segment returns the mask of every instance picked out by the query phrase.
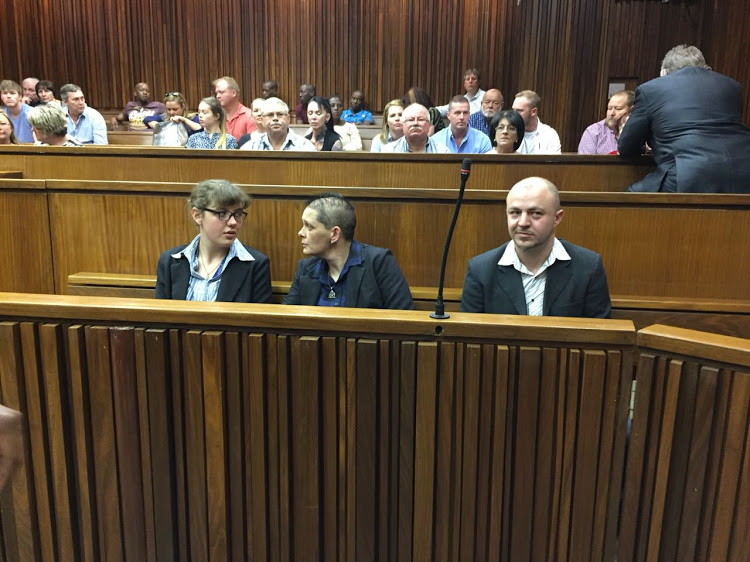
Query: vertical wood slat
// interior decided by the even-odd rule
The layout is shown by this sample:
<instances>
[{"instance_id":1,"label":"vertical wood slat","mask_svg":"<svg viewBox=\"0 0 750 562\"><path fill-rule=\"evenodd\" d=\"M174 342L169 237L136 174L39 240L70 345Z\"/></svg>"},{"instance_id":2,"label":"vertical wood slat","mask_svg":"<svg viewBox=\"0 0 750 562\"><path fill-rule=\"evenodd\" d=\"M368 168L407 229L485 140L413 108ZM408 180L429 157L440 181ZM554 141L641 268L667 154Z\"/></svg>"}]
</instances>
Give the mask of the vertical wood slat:
<instances>
[{"instance_id":1,"label":"vertical wood slat","mask_svg":"<svg viewBox=\"0 0 750 562\"><path fill-rule=\"evenodd\" d=\"M124 560L120 498L118 487L118 470L116 454L115 426L111 366L111 352L108 329L104 327L87 327L85 332L87 359L89 375L89 396L91 415L95 488L98 530L100 539L98 559L110 561Z\"/></svg>"},{"instance_id":2,"label":"vertical wood slat","mask_svg":"<svg viewBox=\"0 0 750 562\"><path fill-rule=\"evenodd\" d=\"M217 562L229 559L229 548L227 534L229 530L228 509L232 501L227 495L228 487L226 469L227 447L225 394L226 390L225 374L226 364L223 332L203 332L201 339L202 392L204 416L205 462L205 479L207 508L208 560Z\"/></svg>"},{"instance_id":3,"label":"vertical wood slat","mask_svg":"<svg viewBox=\"0 0 750 562\"><path fill-rule=\"evenodd\" d=\"M188 486L185 411L185 375L183 352L184 346L181 332L173 328L168 334L169 359L171 386L167 392L171 392L173 420L171 426L174 432L174 471L175 491L177 539L177 545L179 560L188 560L190 529L189 531L188 508L189 503L187 491Z\"/></svg>"},{"instance_id":4,"label":"vertical wood slat","mask_svg":"<svg viewBox=\"0 0 750 562\"><path fill-rule=\"evenodd\" d=\"M72 503L68 493L71 488L69 469L70 453L68 449L70 442L68 429L66 429L68 400L67 388L65 384L64 345L62 338L62 326L54 324L46 324L39 327L39 335L41 351L42 375L47 416L47 427L49 436L50 470L54 507L55 534L57 542L58 560L63 561L72 560L74 553L74 537L77 533L75 521L71 516Z\"/></svg>"},{"instance_id":5,"label":"vertical wood slat","mask_svg":"<svg viewBox=\"0 0 750 562\"><path fill-rule=\"evenodd\" d=\"M322 374L320 363L320 342L318 337L301 337L295 339L292 346L292 364L290 384L291 388L290 420L292 437L290 465L292 478L290 484L293 499L291 503L291 560L307 559L318 560L322 551L320 541L320 474L319 411L319 379Z\"/></svg>"},{"instance_id":6,"label":"vertical wood slat","mask_svg":"<svg viewBox=\"0 0 750 562\"><path fill-rule=\"evenodd\" d=\"M475 532L477 523L477 489L479 416L481 412L479 405L481 353L482 349L479 345L466 345L465 350L465 370L463 374L464 386L463 401L464 405L463 410L464 423L461 455L463 464L460 486L461 494L461 505L457 505L461 514L460 527L459 560L476 560Z\"/></svg>"},{"instance_id":7,"label":"vertical wood slat","mask_svg":"<svg viewBox=\"0 0 750 562\"><path fill-rule=\"evenodd\" d=\"M115 434L117 449L118 477L120 489L124 554L126 560L146 560L146 541L145 522L141 514L145 511L141 455L138 402L137 379L135 360L135 336L133 328L111 328L110 333L112 389L114 410ZM127 514L136 515L132 517Z\"/></svg>"},{"instance_id":8,"label":"vertical wood slat","mask_svg":"<svg viewBox=\"0 0 750 562\"><path fill-rule=\"evenodd\" d=\"M227 476L227 524L228 560L243 561L248 559L245 546L248 542L245 533L245 503L244 484L246 480L244 468L245 464L243 445L245 438L244 423L243 399L247 394L243 387L241 357L241 344L240 335L236 333L225 333L224 337L226 369L223 391L226 403L226 457L228 465Z\"/></svg>"},{"instance_id":9,"label":"vertical wood slat","mask_svg":"<svg viewBox=\"0 0 750 562\"><path fill-rule=\"evenodd\" d=\"M456 371L455 367L456 349L455 344L442 344L440 350L440 369L438 377L437 400L438 406L436 443L437 451L435 469L435 488L437 493L435 500L435 562L446 562L457 558L457 552L451 548L452 543L451 536L453 527L452 519L459 510L452 508L452 485L453 475L451 462L453 457L454 447L452 429L455 423L455 397Z\"/></svg>"}]
</instances>

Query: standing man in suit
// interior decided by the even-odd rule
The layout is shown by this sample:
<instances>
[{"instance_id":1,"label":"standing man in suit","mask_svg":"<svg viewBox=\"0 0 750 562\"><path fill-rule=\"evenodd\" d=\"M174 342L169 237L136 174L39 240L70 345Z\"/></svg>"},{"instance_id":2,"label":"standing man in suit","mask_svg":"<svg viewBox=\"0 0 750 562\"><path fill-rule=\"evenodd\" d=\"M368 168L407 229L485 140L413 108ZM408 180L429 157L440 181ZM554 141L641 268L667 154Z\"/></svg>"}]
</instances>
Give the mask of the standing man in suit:
<instances>
[{"instance_id":1,"label":"standing man in suit","mask_svg":"<svg viewBox=\"0 0 750 562\"><path fill-rule=\"evenodd\" d=\"M668 52L663 60L660 77L642 84L636 90L634 107L619 137L618 148L622 156L640 155L645 142L652 148L657 170L629 187L627 191L650 192L664 191L678 192L750 193L750 130L742 122L742 92L740 84L732 79L710 70L700 50L693 46L679 45Z\"/></svg>"},{"instance_id":2,"label":"standing man in suit","mask_svg":"<svg viewBox=\"0 0 750 562\"><path fill-rule=\"evenodd\" d=\"M610 317L611 305L606 276L600 256L595 252L555 238L555 230L563 218L558 191L555 185L543 178L531 177L519 182L510 190L506 201L508 228L511 240L500 247L470 259L466 273L460 308L462 312L604 318Z\"/></svg>"}]
</instances>

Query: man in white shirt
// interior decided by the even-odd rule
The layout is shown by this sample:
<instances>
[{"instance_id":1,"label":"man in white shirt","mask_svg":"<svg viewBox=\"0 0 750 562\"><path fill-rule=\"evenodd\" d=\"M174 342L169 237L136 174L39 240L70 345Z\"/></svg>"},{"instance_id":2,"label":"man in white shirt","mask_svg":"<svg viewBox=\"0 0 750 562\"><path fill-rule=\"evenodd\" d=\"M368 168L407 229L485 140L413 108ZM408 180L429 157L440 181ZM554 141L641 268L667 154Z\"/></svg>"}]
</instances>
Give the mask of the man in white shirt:
<instances>
[{"instance_id":1,"label":"man in white shirt","mask_svg":"<svg viewBox=\"0 0 750 562\"><path fill-rule=\"evenodd\" d=\"M506 202L506 214L511 241L471 259L467 267L460 308L462 312L602 318L608 318L611 313L611 304L606 276L600 256L593 251L556 238L555 231L564 216L556 186L544 178L532 177L520 181L509 191Z\"/></svg>"},{"instance_id":2,"label":"man in white shirt","mask_svg":"<svg viewBox=\"0 0 750 562\"><path fill-rule=\"evenodd\" d=\"M479 86L480 80L480 74L478 69L470 68L464 72L464 88L466 92L463 96L469 101L470 107L470 114L481 110L482 101L485 93ZM439 106L437 108L442 116L446 117L449 110L449 105Z\"/></svg>"},{"instance_id":3,"label":"man in white shirt","mask_svg":"<svg viewBox=\"0 0 750 562\"><path fill-rule=\"evenodd\" d=\"M241 148L244 150L289 151L307 151L312 152L316 151L315 146L306 138L297 134L289 128L290 114L287 104L278 98L272 97L262 101L262 122L265 132L255 141L245 143Z\"/></svg>"},{"instance_id":4,"label":"man in white shirt","mask_svg":"<svg viewBox=\"0 0 750 562\"><path fill-rule=\"evenodd\" d=\"M535 91L525 90L516 94L512 109L516 110L523 118L525 126L524 139L517 152L521 154L561 154L561 143L557 132L551 127L542 123L538 117L538 112L541 98Z\"/></svg>"}]
</instances>

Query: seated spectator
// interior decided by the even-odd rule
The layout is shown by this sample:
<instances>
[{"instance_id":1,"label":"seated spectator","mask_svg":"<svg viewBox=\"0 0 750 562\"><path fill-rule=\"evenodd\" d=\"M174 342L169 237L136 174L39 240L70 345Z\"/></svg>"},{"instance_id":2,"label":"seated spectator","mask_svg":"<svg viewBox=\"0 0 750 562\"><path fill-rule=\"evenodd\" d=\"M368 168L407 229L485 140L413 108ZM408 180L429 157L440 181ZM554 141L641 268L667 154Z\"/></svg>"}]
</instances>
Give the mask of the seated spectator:
<instances>
[{"instance_id":1,"label":"seated spectator","mask_svg":"<svg viewBox=\"0 0 750 562\"><path fill-rule=\"evenodd\" d=\"M343 112L342 117L343 120L349 123L368 125L373 125L374 123L371 112L364 109L364 104L365 98L363 93L359 90L355 90L351 96L350 103L351 107Z\"/></svg>"},{"instance_id":2,"label":"seated spectator","mask_svg":"<svg viewBox=\"0 0 750 562\"><path fill-rule=\"evenodd\" d=\"M489 129L490 121L495 114L503 108L504 104L504 98L499 89L491 89L486 91L482 100L480 110L470 115L469 120L469 126L482 132L491 137Z\"/></svg>"},{"instance_id":3,"label":"seated spectator","mask_svg":"<svg viewBox=\"0 0 750 562\"><path fill-rule=\"evenodd\" d=\"M334 95L328 99L331 109L331 113L334 131L340 136L344 151L358 151L362 150L362 141L357 126L353 123L345 122L341 117L343 109L343 103L339 95Z\"/></svg>"},{"instance_id":4,"label":"seated spectator","mask_svg":"<svg viewBox=\"0 0 750 562\"><path fill-rule=\"evenodd\" d=\"M9 118L13 126L16 138L22 143L34 143L34 138L27 117L30 107L22 102L22 90L19 84L11 80L3 80L0 84L0 95L3 104L2 108Z\"/></svg>"},{"instance_id":5,"label":"seated spectator","mask_svg":"<svg viewBox=\"0 0 750 562\"><path fill-rule=\"evenodd\" d=\"M37 95L41 103L62 107L61 101L55 98L55 91L54 84L48 80L40 80L35 86Z\"/></svg>"},{"instance_id":6,"label":"seated spectator","mask_svg":"<svg viewBox=\"0 0 750 562\"><path fill-rule=\"evenodd\" d=\"M323 193L309 200L302 216L302 227L298 234L301 240L303 254L310 257L300 260L289 292L283 304L320 306L393 309L414 309L414 303L406 280L390 250L361 243L354 239L356 220L354 208L348 200L336 193Z\"/></svg>"},{"instance_id":7,"label":"seated spectator","mask_svg":"<svg viewBox=\"0 0 750 562\"><path fill-rule=\"evenodd\" d=\"M262 109L264 98L255 98L251 104L252 117L255 124L255 129L252 133L243 135L238 141L238 145L241 150L252 150L254 143L257 143L261 135L266 132L265 128L262 121Z\"/></svg>"},{"instance_id":8,"label":"seated spectator","mask_svg":"<svg viewBox=\"0 0 750 562\"><path fill-rule=\"evenodd\" d=\"M67 99L69 94L79 89L80 89L77 85L68 83L64 85L60 88L60 101L63 108L67 108Z\"/></svg>"},{"instance_id":9,"label":"seated spectator","mask_svg":"<svg viewBox=\"0 0 750 562\"><path fill-rule=\"evenodd\" d=\"M404 108L402 100L395 99L389 102L385 107L383 113L384 118L383 123L382 132L373 138L371 146L371 152L381 152L384 146L403 137L402 115Z\"/></svg>"},{"instance_id":10,"label":"seated spectator","mask_svg":"<svg viewBox=\"0 0 750 562\"><path fill-rule=\"evenodd\" d=\"M268 80L262 84L262 99L268 99L272 97L278 97L278 85L277 81L273 80Z\"/></svg>"},{"instance_id":11,"label":"seated spectator","mask_svg":"<svg viewBox=\"0 0 750 562\"><path fill-rule=\"evenodd\" d=\"M490 138L496 154L515 154L523 141L524 133L524 123L522 118L519 113L514 110L507 110L498 112L494 115L490 123Z\"/></svg>"},{"instance_id":12,"label":"seated spectator","mask_svg":"<svg viewBox=\"0 0 750 562\"><path fill-rule=\"evenodd\" d=\"M601 318L610 318L611 304L606 275L600 256L592 251L556 238L555 231L563 217L557 188L545 178L531 177L520 181L509 191L506 202L506 212L510 241L469 261L465 277L460 308L462 312Z\"/></svg>"},{"instance_id":13,"label":"seated spectator","mask_svg":"<svg viewBox=\"0 0 750 562\"><path fill-rule=\"evenodd\" d=\"M439 153L450 153L449 149L444 145L436 142L429 135L430 125L428 109L422 105L414 103L410 105L403 111L402 120L404 135L402 138L383 147L382 152Z\"/></svg>"},{"instance_id":14,"label":"seated spectator","mask_svg":"<svg viewBox=\"0 0 750 562\"><path fill-rule=\"evenodd\" d=\"M204 129L190 136L186 144L186 148L207 149L234 149L238 148L236 139L226 132L226 120L224 111L218 100L212 97L207 97L200 102L198 115L200 124Z\"/></svg>"},{"instance_id":15,"label":"seated spectator","mask_svg":"<svg viewBox=\"0 0 750 562\"><path fill-rule=\"evenodd\" d=\"M579 143L578 154L616 154L618 150L617 144L620 132L633 107L635 92L627 90L622 90L613 94L609 99L605 119L591 125L585 130Z\"/></svg>"},{"instance_id":16,"label":"seated spectator","mask_svg":"<svg viewBox=\"0 0 750 562\"><path fill-rule=\"evenodd\" d=\"M310 130L305 136L306 139L310 140L318 151L342 151L343 147L340 137L334 130L330 106L328 102L325 98L314 96L308 104L308 121L310 125Z\"/></svg>"},{"instance_id":17,"label":"seated spectator","mask_svg":"<svg viewBox=\"0 0 750 562\"><path fill-rule=\"evenodd\" d=\"M493 151L488 135L469 127L468 123L470 107L469 103L464 96L455 96L449 104L448 115L450 126L434 134L432 138L435 142L446 146L451 153L470 154L481 154Z\"/></svg>"},{"instance_id":18,"label":"seated spectator","mask_svg":"<svg viewBox=\"0 0 750 562\"><path fill-rule=\"evenodd\" d=\"M240 242L237 238L247 216L246 208L250 205L250 197L235 185L225 180L213 179L203 181L195 186L188 201L191 217L199 229L199 233L189 244L176 247L161 253L157 267L156 298L177 300L235 302L270 303L272 294L269 259L259 251Z\"/></svg>"},{"instance_id":19,"label":"seated spectator","mask_svg":"<svg viewBox=\"0 0 750 562\"><path fill-rule=\"evenodd\" d=\"M84 146L79 141L67 134L67 117L62 108L52 105L42 104L30 110L28 117L33 132L39 144L53 146Z\"/></svg>"},{"instance_id":20,"label":"seated spectator","mask_svg":"<svg viewBox=\"0 0 750 562\"><path fill-rule=\"evenodd\" d=\"M106 123L101 114L94 109L86 105L84 95L79 86L68 84L61 89L61 96L65 90L66 104L65 110L68 116L68 134L83 144L107 145L108 141Z\"/></svg>"},{"instance_id":21,"label":"seated spectator","mask_svg":"<svg viewBox=\"0 0 750 562\"><path fill-rule=\"evenodd\" d=\"M300 124L308 124L307 105L312 98L312 97L316 95L316 90L314 85L310 84L301 84L299 91L299 103L295 109L295 123Z\"/></svg>"},{"instance_id":22,"label":"seated spectator","mask_svg":"<svg viewBox=\"0 0 750 562\"><path fill-rule=\"evenodd\" d=\"M430 123L429 136L447 127L439 110L435 107L431 98L424 88L416 87L412 87L402 99L405 108L411 104L416 103L428 108Z\"/></svg>"},{"instance_id":23,"label":"seated spectator","mask_svg":"<svg viewBox=\"0 0 750 562\"><path fill-rule=\"evenodd\" d=\"M524 154L561 154L561 143L557 132L551 127L541 122L538 117L538 112L542 98L536 93L530 90L525 90L516 94L512 108L520 114L525 124L525 132L522 144L518 152Z\"/></svg>"},{"instance_id":24,"label":"seated spectator","mask_svg":"<svg viewBox=\"0 0 750 562\"><path fill-rule=\"evenodd\" d=\"M485 91L480 88L480 73L478 69L474 68L465 70L463 82L464 88L466 93L463 95L470 104L470 114L476 113L480 111L481 105ZM449 105L437 107L443 117L447 116L449 109Z\"/></svg>"},{"instance_id":25,"label":"seated spectator","mask_svg":"<svg viewBox=\"0 0 750 562\"><path fill-rule=\"evenodd\" d=\"M144 118L144 125L154 131L153 144L157 146L185 146L190 135L197 133L201 128L197 114L191 118L187 116L187 106L182 94L178 92L171 92L166 94L164 101L165 111L162 115L149 116Z\"/></svg>"},{"instance_id":26,"label":"seated spectator","mask_svg":"<svg viewBox=\"0 0 750 562\"><path fill-rule=\"evenodd\" d=\"M240 87L234 78L227 76L217 79L214 83L215 98L216 97L224 111L226 118L226 128L228 133L236 139L238 139L243 135L252 133L255 129L255 125L250 108L243 105L240 101Z\"/></svg>"},{"instance_id":27,"label":"seated spectator","mask_svg":"<svg viewBox=\"0 0 750 562\"><path fill-rule=\"evenodd\" d=\"M266 133L262 134L256 143L252 143L251 149L258 150L311 151L316 151L315 146L307 139L295 133L289 127L290 118L288 105L278 98L270 98L262 103L263 110L262 119Z\"/></svg>"},{"instance_id":28,"label":"seated spectator","mask_svg":"<svg viewBox=\"0 0 750 562\"><path fill-rule=\"evenodd\" d=\"M9 145L11 144L16 145L20 144L14 133L13 123L6 113L0 111L0 145Z\"/></svg>"},{"instance_id":29,"label":"seated spectator","mask_svg":"<svg viewBox=\"0 0 750 562\"><path fill-rule=\"evenodd\" d=\"M42 103L39 98L36 92L36 85L39 81L39 79L34 77L29 77L24 79L21 83L23 97L22 98L22 102L32 107L36 107Z\"/></svg>"},{"instance_id":30,"label":"seated spectator","mask_svg":"<svg viewBox=\"0 0 750 562\"><path fill-rule=\"evenodd\" d=\"M122 113L116 116L112 117L111 122L113 130L117 130L120 123L127 122L129 131L143 131L148 129L144 122L144 118L164 114L165 110L164 104L150 99L150 87L146 82L136 83L133 94L134 99L127 103Z\"/></svg>"}]
</instances>

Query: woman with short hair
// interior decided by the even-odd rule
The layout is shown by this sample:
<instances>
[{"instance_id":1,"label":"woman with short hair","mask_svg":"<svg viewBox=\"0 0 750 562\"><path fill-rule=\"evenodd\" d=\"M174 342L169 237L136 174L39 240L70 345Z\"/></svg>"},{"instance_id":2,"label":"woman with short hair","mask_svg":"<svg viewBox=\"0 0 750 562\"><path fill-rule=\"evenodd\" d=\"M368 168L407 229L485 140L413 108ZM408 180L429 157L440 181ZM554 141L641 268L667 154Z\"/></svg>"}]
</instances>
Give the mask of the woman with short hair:
<instances>
[{"instance_id":1,"label":"woman with short hair","mask_svg":"<svg viewBox=\"0 0 750 562\"><path fill-rule=\"evenodd\" d=\"M298 233L301 240L303 253L307 258L300 260L289 292L283 304L341 307L393 309L414 309L414 303L406 280L390 250L361 243L354 239L356 220L354 208L349 201L337 193L323 193L308 201L302 216L302 227Z\"/></svg>"},{"instance_id":2,"label":"woman with short hair","mask_svg":"<svg viewBox=\"0 0 750 562\"><path fill-rule=\"evenodd\" d=\"M494 152L498 154L510 154L515 153L523 142L525 126L522 116L516 110L504 110L496 113L492 118L489 125L490 137L491 142L494 148Z\"/></svg>"}]
</instances>

